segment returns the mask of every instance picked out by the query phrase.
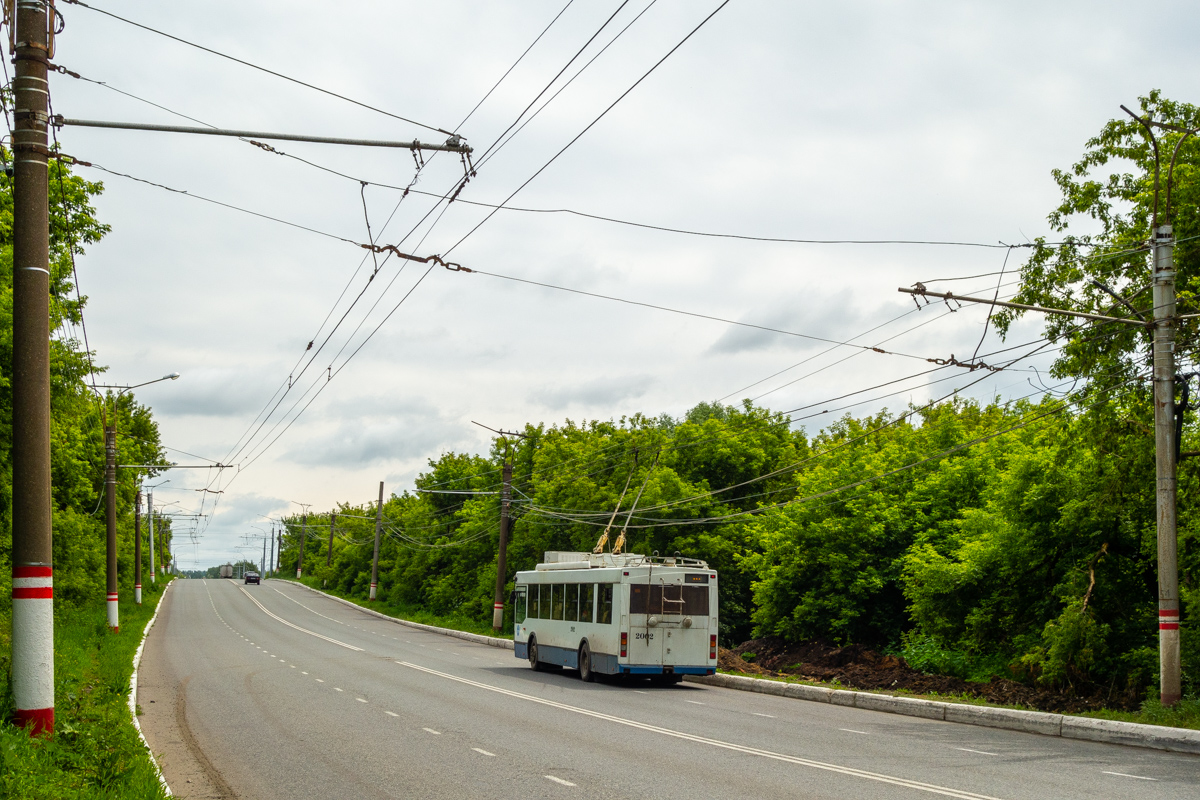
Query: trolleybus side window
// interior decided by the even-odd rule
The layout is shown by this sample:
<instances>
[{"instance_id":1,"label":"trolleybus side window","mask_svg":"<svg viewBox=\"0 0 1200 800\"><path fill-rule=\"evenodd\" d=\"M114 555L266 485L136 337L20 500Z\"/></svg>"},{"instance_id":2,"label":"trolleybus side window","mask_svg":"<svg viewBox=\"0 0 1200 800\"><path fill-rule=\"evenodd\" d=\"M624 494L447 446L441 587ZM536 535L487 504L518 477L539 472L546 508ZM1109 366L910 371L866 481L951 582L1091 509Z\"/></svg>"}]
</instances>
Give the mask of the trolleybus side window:
<instances>
[{"instance_id":1,"label":"trolleybus side window","mask_svg":"<svg viewBox=\"0 0 1200 800\"><path fill-rule=\"evenodd\" d=\"M593 618L594 591L595 584L584 584L579 587L579 621L584 622L592 622Z\"/></svg>"},{"instance_id":2,"label":"trolleybus side window","mask_svg":"<svg viewBox=\"0 0 1200 800\"><path fill-rule=\"evenodd\" d=\"M579 597L580 593L578 584L565 584L565 591L564 599L565 611L565 621L579 621Z\"/></svg>"},{"instance_id":3,"label":"trolleybus side window","mask_svg":"<svg viewBox=\"0 0 1200 800\"><path fill-rule=\"evenodd\" d=\"M613 588L613 584L600 584L598 587L598 607L597 622L603 624L612 624Z\"/></svg>"},{"instance_id":4,"label":"trolleybus side window","mask_svg":"<svg viewBox=\"0 0 1200 800\"><path fill-rule=\"evenodd\" d=\"M556 620L564 620L563 609L564 584L551 584L551 619Z\"/></svg>"},{"instance_id":5,"label":"trolleybus side window","mask_svg":"<svg viewBox=\"0 0 1200 800\"><path fill-rule=\"evenodd\" d=\"M538 619L549 619L549 599L550 587L546 585L532 584L530 588L539 590L537 605L538 611L536 615Z\"/></svg>"},{"instance_id":6,"label":"trolleybus side window","mask_svg":"<svg viewBox=\"0 0 1200 800\"><path fill-rule=\"evenodd\" d=\"M514 590L513 608L515 624L522 624L526 618L526 613L527 591L525 586L521 586Z\"/></svg>"}]
</instances>

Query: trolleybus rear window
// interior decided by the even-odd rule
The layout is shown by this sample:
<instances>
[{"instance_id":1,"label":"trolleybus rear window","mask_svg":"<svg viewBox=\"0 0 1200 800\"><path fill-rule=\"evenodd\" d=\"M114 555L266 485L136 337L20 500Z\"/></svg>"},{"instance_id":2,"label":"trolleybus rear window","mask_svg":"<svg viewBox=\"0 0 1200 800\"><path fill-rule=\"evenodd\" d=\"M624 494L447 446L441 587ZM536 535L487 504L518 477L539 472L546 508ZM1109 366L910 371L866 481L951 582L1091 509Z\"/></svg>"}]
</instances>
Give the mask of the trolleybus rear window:
<instances>
[{"instance_id":1,"label":"trolleybus rear window","mask_svg":"<svg viewBox=\"0 0 1200 800\"><path fill-rule=\"evenodd\" d=\"M642 614L702 616L709 616L709 590L707 586L669 585L656 584L648 586L644 584L631 584L630 589L630 614Z\"/></svg>"}]
</instances>

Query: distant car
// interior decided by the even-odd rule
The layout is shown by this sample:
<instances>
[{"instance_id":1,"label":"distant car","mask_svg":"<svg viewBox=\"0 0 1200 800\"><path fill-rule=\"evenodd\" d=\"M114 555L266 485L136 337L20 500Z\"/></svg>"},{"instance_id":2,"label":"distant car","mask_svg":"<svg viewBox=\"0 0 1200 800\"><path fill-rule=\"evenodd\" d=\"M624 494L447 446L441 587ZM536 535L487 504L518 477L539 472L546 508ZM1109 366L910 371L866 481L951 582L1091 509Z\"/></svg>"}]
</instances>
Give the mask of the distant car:
<instances>
[{"instance_id":1,"label":"distant car","mask_svg":"<svg viewBox=\"0 0 1200 800\"><path fill-rule=\"evenodd\" d=\"M251 571L245 573L244 578L244 584L260 584L260 575L256 572Z\"/></svg>"}]
</instances>

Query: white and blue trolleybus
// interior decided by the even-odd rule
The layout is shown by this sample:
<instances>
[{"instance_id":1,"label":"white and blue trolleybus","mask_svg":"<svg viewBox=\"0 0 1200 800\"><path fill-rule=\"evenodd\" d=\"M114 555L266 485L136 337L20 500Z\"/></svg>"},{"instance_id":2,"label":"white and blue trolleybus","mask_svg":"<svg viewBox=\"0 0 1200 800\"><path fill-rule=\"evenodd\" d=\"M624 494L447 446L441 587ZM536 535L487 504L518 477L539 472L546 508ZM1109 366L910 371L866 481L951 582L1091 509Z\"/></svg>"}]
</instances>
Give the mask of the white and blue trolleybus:
<instances>
[{"instance_id":1,"label":"white and blue trolleybus","mask_svg":"<svg viewBox=\"0 0 1200 800\"><path fill-rule=\"evenodd\" d=\"M527 659L534 670L556 667L577 668L583 681L592 681L596 674L642 676L665 682L679 682L684 675L713 675L717 665L718 604L717 573L699 559L603 553L548 552L534 570L517 572L513 596L515 657Z\"/></svg>"}]
</instances>

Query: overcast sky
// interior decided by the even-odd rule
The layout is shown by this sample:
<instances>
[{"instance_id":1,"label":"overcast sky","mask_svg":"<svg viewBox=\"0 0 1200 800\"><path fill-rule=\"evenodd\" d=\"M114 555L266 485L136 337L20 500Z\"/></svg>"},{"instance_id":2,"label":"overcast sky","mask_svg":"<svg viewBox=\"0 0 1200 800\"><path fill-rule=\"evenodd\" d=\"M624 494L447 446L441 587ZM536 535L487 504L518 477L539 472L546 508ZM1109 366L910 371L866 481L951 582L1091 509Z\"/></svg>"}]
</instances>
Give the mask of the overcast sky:
<instances>
[{"instance_id":1,"label":"overcast sky","mask_svg":"<svg viewBox=\"0 0 1200 800\"><path fill-rule=\"evenodd\" d=\"M797 418L866 398L877 400L800 422L813 432L843 413L863 414L935 398L980 377L955 368L835 403L830 398L932 368L923 358L968 358L984 333L985 308L916 308L897 286L998 271L1006 248L773 243L679 235L572 216L502 210L457 246L490 210L457 202L418 225L436 199L377 185L408 186L416 169L409 151L274 141L276 149L371 183L367 186L234 139L68 127L58 132L64 152L103 167L360 243L367 241L364 206L376 239L417 255L445 254L465 267L827 339L877 345L904 356L835 348L823 342L460 272L390 259L378 268L350 243L91 169L79 172L106 185L96 207L113 232L79 260L88 334L111 383L138 383L177 370L183 377L139 390L138 399L152 407L173 461L240 463L223 477L215 515L176 541L182 569L236 559L246 534L260 535L281 512L373 500L380 480L393 492L407 489L428 460L448 451L482 452L489 435L470 420L497 427L683 412L703 400L751 398ZM1077 161L1086 140L1151 89L1196 103L1200 64L1194 40L1200 9L1192 3L1064 2L794 2L733 0L512 200L519 208L566 209L660 226L773 238L926 240L1018 244L1044 234L1058 194L1049 172ZM576 0L469 119L462 122L566 3L361 2L344 6L298 0L212 0L202 3L95 2L114 13L435 128L460 132L474 148L478 173L459 198L498 204L571 141L720 3L630 0L539 102L539 106L645 9L650 8L493 158L479 158L621 4ZM111 90L116 88L213 126L334 136L442 142L447 136L282 80L77 6L59 4L66 21L54 61L110 88L58 74L52 80L54 111L69 118L195 124ZM175 470L154 497L177 508L213 510L205 470ZM965 391L974 398L1029 396L1038 380L1032 372L1005 371ZM456 155L428 158L413 188L441 196L464 175ZM246 448L243 436L291 374L295 385ZM993 277L937 285L961 293L995 291ZM1016 326L1007 345L1036 339L1041 327L1034 319ZM1007 346L989 332L980 354ZM1045 369L1045 356L1016 365ZM747 387L815 355L800 367Z\"/></svg>"}]
</instances>

